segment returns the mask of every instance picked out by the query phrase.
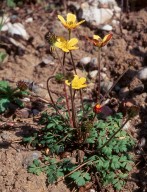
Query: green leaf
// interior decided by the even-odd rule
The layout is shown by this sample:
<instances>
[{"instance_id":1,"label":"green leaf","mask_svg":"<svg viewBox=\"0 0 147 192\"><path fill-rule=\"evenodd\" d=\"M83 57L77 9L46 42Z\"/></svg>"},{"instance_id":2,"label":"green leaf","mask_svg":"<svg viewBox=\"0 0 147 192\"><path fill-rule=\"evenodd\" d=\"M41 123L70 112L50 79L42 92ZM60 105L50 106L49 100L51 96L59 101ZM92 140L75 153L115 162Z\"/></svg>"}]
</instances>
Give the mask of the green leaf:
<instances>
[{"instance_id":1,"label":"green leaf","mask_svg":"<svg viewBox=\"0 0 147 192\"><path fill-rule=\"evenodd\" d=\"M14 0L7 0L7 6L13 8L16 6L16 2L15 4Z\"/></svg>"},{"instance_id":2,"label":"green leaf","mask_svg":"<svg viewBox=\"0 0 147 192\"><path fill-rule=\"evenodd\" d=\"M79 177L78 180L75 181L78 186L84 186L86 183L85 179L83 177Z\"/></svg>"},{"instance_id":3,"label":"green leaf","mask_svg":"<svg viewBox=\"0 0 147 192\"><path fill-rule=\"evenodd\" d=\"M9 99L5 98L1 99L0 100L0 113L4 112L8 107L9 103L10 103Z\"/></svg>"},{"instance_id":4,"label":"green leaf","mask_svg":"<svg viewBox=\"0 0 147 192\"><path fill-rule=\"evenodd\" d=\"M13 99L16 104L21 107L24 107L24 103L19 99L17 98L15 98Z\"/></svg>"},{"instance_id":5,"label":"green leaf","mask_svg":"<svg viewBox=\"0 0 147 192\"><path fill-rule=\"evenodd\" d=\"M6 53L0 52L0 65L6 57L8 55ZM1 29L1 25L0 27Z\"/></svg>"},{"instance_id":6,"label":"green leaf","mask_svg":"<svg viewBox=\"0 0 147 192\"><path fill-rule=\"evenodd\" d=\"M0 87L7 88L9 85L10 84L6 81L0 81Z\"/></svg>"},{"instance_id":7,"label":"green leaf","mask_svg":"<svg viewBox=\"0 0 147 192\"><path fill-rule=\"evenodd\" d=\"M89 181L91 178L90 174L88 173L84 173L83 175L86 180Z\"/></svg>"},{"instance_id":8,"label":"green leaf","mask_svg":"<svg viewBox=\"0 0 147 192\"><path fill-rule=\"evenodd\" d=\"M132 166L128 163L125 168L126 170L130 171L132 168Z\"/></svg>"}]
</instances>

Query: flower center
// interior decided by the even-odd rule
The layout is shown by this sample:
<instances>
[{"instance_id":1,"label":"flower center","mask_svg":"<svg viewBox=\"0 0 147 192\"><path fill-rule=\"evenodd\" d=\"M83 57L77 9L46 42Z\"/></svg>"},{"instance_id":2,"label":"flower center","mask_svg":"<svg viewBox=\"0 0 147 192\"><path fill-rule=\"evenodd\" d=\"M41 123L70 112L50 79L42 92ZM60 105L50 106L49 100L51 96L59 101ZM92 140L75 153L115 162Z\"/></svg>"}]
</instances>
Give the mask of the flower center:
<instances>
[{"instance_id":1,"label":"flower center","mask_svg":"<svg viewBox=\"0 0 147 192\"><path fill-rule=\"evenodd\" d=\"M73 25L73 21L70 21L66 23L69 25Z\"/></svg>"}]
</instances>

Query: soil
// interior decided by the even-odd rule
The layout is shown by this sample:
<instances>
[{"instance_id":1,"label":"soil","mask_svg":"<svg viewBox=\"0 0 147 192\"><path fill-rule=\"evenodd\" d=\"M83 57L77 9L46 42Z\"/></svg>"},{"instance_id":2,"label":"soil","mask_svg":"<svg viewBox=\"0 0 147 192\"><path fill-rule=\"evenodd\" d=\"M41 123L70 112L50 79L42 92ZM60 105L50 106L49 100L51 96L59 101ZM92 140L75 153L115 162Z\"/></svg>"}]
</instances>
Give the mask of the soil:
<instances>
[{"instance_id":1,"label":"soil","mask_svg":"<svg viewBox=\"0 0 147 192\"><path fill-rule=\"evenodd\" d=\"M57 18L58 13L63 14L64 8L57 5L51 10L45 9L46 4L42 3L41 5L35 4L26 4L21 7L17 7L13 9L6 9L6 14L8 10L11 15L15 15L13 22L20 22L24 24L26 29L30 36L28 42L19 37L12 37L23 46L23 50L10 42L1 47L9 54L6 60L0 67L0 80L8 80L13 86L20 80L34 82L33 88L39 99L32 99L28 105L31 111L34 109L39 113L46 109L47 104L50 100L46 87L46 82L49 76L61 71L60 64L57 58L54 58L50 53L49 47L44 37L48 30L52 30L59 35L68 35L66 31L61 27ZM146 83L139 80L136 76L139 70L147 65L147 9L141 7L141 9L127 13L122 13L121 26L117 26L112 30L113 38L109 45L103 49L102 56L102 68L106 68L105 72L112 83L126 70L129 69L120 80L117 85L118 88L123 90L121 94L116 90L112 91L111 96L121 102L125 100L130 100L140 107L140 114L129 123L135 138L140 142L142 138L147 139L147 91ZM0 123L0 144L1 148L0 155L0 192L66 192L70 191L62 181L56 185L47 185L46 176L42 174L38 176L27 173L27 166L32 162L35 155L41 157L41 152L25 146L21 143L23 136L34 130L39 128L36 123L32 121L31 115L26 118L17 114L13 122L12 116L5 116L1 115L1 118L6 120L6 124ZM147 146L142 147L144 154L143 156L138 147L136 156L138 164L134 167L126 184L122 192L133 191L131 192L147 191L147 173L146 154ZM92 57L97 57L97 53L93 46L88 43L84 36L89 36L97 33L103 36L106 32L93 29L85 25L81 25L74 33L81 41L80 46L80 50L74 52L74 59L77 64L81 58L89 56ZM63 94L63 89L60 84L52 81L51 89L56 92L55 97L56 100L58 94ZM67 70L71 71L70 59L66 58L66 66ZM32 23L26 23L25 20L30 17L34 18ZM6 37L10 35L3 31L2 35ZM106 189L106 191L114 191L111 189ZM43 62L46 58L47 63ZM39 102L36 107L37 100Z\"/></svg>"}]
</instances>

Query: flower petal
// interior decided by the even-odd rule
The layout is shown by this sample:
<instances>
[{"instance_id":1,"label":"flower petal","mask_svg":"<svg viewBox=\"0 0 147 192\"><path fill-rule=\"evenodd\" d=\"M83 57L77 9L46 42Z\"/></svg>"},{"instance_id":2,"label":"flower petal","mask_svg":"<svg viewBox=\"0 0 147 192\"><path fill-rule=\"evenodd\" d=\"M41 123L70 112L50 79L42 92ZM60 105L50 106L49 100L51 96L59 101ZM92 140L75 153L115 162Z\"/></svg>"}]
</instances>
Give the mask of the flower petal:
<instances>
[{"instance_id":1,"label":"flower petal","mask_svg":"<svg viewBox=\"0 0 147 192\"><path fill-rule=\"evenodd\" d=\"M70 86L71 83L67 80L65 80L65 84L69 86Z\"/></svg>"},{"instance_id":2,"label":"flower petal","mask_svg":"<svg viewBox=\"0 0 147 192\"><path fill-rule=\"evenodd\" d=\"M86 21L84 20L83 20L79 22L75 25L77 26L83 23L84 22Z\"/></svg>"},{"instance_id":3,"label":"flower petal","mask_svg":"<svg viewBox=\"0 0 147 192\"><path fill-rule=\"evenodd\" d=\"M69 13L67 15L67 23L71 23L69 22L75 23L76 21L76 15Z\"/></svg>"},{"instance_id":4,"label":"flower petal","mask_svg":"<svg viewBox=\"0 0 147 192\"><path fill-rule=\"evenodd\" d=\"M105 36L102 41L102 46L104 46L111 40L112 36L112 34L109 34Z\"/></svg>"},{"instance_id":5,"label":"flower petal","mask_svg":"<svg viewBox=\"0 0 147 192\"><path fill-rule=\"evenodd\" d=\"M101 40L102 41L101 37L97 35L93 35L93 39L97 40Z\"/></svg>"},{"instance_id":6,"label":"flower petal","mask_svg":"<svg viewBox=\"0 0 147 192\"><path fill-rule=\"evenodd\" d=\"M60 15L58 15L58 19L60 20L63 25L67 24L66 23L65 19Z\"/></svg>"},{"instance_id":7,"label":"flower petal","mask_svg":"<svg viewBox=\"0 0 147 192\"><path fill-rule=\"evenodd\" d=\"M73 46L77 44L78 43L78 39L77 38L73 38L69 40L68 43L69 46Z\"/></svg>"},{"instance_id":8,"label":"flower petal","mask_svg":"<svg viewBox=\"0 0 147 192\"><path fill-rule=\"evenodd\" d=\"M86 78L85 77L81 77L79 80L81 84L84 84L86 82Z\"/></svg>"}]
</instances>

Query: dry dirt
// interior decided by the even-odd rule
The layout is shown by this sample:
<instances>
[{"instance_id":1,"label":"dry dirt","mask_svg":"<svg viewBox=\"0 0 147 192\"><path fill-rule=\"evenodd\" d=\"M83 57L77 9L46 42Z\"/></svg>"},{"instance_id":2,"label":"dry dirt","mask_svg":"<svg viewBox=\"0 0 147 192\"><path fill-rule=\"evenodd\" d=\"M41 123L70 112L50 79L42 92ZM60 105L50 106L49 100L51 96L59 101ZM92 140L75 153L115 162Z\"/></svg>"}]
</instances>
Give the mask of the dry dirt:
<instances>
[{"instance_id":1,"label":"dry dirt","mask_svg":"<svg viewBox=\"0 0 147 192\"><path fill-rule=\"evenodd\" d=\"M128 88L129 93L124 99L133 99L141 108L140 115L133 120L131 125L134 129L138 139L142 137L147 138L147 125L146 121L147 117L147 102L146 93L147 87L139 80L135 76L138 70L147 65L147 51L146 47L147 43L147 9L141 9L141 10L127 14L123 12L122 19L122 24L121 29L118 25L113 31L113 38L108 47L103 50L102 57L102 66L107 68L106 72L111 81L116 80L129 66L130 69L119 82L118 85L121 88ZM8 80L12 85L21 80L27 80L38 85L37 94L49 102L48 94L46 88L46 82L48 77L53 74L56 69L60 72L59 62L49 54L49 48L44 39L44 36L48 30L52 29L57 34L62 35L66 33L64 29L60 26L59 22L56 17L59 10L48 12L43 8L39 6L35 6L25 5L25 8L18 8L14 10L10 10L10 13L17 14L16 21L24 23L24 24L32 40L28 41L17 39L25 48L23 51L14 46L10 43L5 47L10 56L0 69L0 80ZM23 136L33 129L37 129L37 125L30 125L28 117L25 122L16 120L15 125L10 125L0 128L0 192L66 192L71 191L62 183L57 184L59 185L48 186L46 182L46 177L42 174L38 176L27 173L27 165L33 161L34 155L40 156L42 152L30 149L20 143ZM96 50L93 50L92 45L88 44L83 37L95 33L99 32L95 29L91 29L87 26L81 26L74 32L81 40L80 47L80 51L74 51L74 58L76 63L83 57L91 56L92 57L97 57ZM145 170L145 161L139 167L135 167L130 175L130 181L128 181L123 191L124 192L132 191L133 192L146 191L146 184L145 180L147 177ZM62 93L63 90L59 84L52 82L52 89L60 91ZM115 90L112 94L112 96L117 99L121 99L120 95ZM33 17L33 23L27 23L24 22L29 16ZM144 85L144 89L139 91L134 89L141 84ZM47 64L44 64L42 60L46 58L51 61ZM67 70L71 68L69 59L67 59ZM100 31L103 36L105 33Z\"/></svg>"}]
</instances>

